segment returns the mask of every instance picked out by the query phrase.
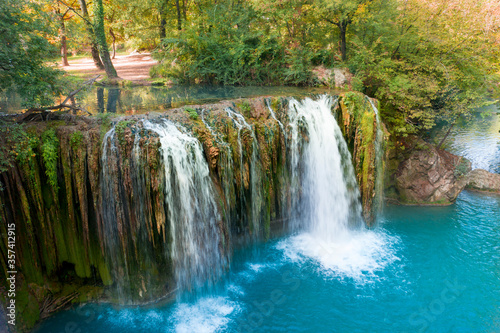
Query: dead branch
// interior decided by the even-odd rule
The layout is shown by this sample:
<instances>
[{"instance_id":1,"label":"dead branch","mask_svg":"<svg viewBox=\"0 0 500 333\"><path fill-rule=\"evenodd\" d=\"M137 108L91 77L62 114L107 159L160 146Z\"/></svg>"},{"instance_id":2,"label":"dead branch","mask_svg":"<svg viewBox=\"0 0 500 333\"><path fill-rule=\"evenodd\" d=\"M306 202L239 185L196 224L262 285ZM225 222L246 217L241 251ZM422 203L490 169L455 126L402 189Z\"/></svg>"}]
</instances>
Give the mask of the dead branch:
<instances>
[{"instance_id":1,"label":"dead branch","mask_svg":"<svg viewBox=\"0 0 500 333\"><path fill-rule=\"evenodd\" d=\"M57 298L53 298L52 295L47 296L44 300L42 305L40 307L40 318L46 318L51 314L60 310L66 307L72 301L79 296L79 292L74 292L66 296Z\"/></svg>"},{"instance_id":2,"label":"dead branch","mask_svg":"<svg viewBox=\"0 0 500 333\"><path fill-rule=\"evenodd\" d=\"M72 111L76 113L77 111L81 111L87 114L91 115L91 113L81 106L73 104L75 94L76 95L87 86L92 86L96 80L101 76L97 74L97 76L83 83L83 85L77 89L69 93L63 102L57 105L53 106L38 108L29 108L26 112L22 114L17 117L17 122L23 122L35 120L48 120L52 111L61 111L65 112ZM69 101L73 102L70 104L66 103Z\"/></svg>"}]
</instances>

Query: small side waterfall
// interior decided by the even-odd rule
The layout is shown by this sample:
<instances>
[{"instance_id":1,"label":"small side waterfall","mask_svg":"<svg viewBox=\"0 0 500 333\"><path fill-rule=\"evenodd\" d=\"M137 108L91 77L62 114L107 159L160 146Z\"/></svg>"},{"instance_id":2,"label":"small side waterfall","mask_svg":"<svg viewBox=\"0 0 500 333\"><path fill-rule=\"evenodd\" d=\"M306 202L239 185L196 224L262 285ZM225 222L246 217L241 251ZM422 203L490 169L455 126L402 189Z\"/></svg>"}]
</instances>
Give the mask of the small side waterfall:
<instances>
[{"instance_id":1,"label":"small side waterfall","mask_svg":"<svg viewBox=\"0 0 500 333\"><path fill-rule=\"evenodd\" d=\"M384 164L384 133L382 129L382 123L380 119L379 111L373 102L369 97L366 97L370 104L375 114L376 118L376 124L375 151L375 165L376 175L375 190L374 211L376 212L381 210L382 206L384 191L383 187L384 179L384 172L383 168Z\"/></svg>"},{"instance_id":2,"label":"small side waterfall","mask_svg":"<svg viewBox=\"0 0 500 333\"><path fill-rule=\"evenodd\" d=\"M250 187L251 202L250 205L250 217L252 230L251 231L254 236L258 235L260 231L260 208L262 205L262 195L260 186L261 184L260 173L258 169L259 160L257 139L251 125L247 123L244 117L230 108L226 108L227 115L232 119L233 123L238 129L238 141L240 160L240 171L241 191L247 186L242 185L247 183ZM249 164L249 171L245 170L243 143L242 132L244 129L248 130L251 136L252 142L252 152ZM241 193L241 198L246 197Z\"/></svg>"},{"instance_id":3,"label":"small side waterfall","mask_svg":"<svg viewBox=\"0 0 500 333\"><path fill-rule=\"evenodd\" d=\"M169 285L168 277L172 275L176 287L181 290L198 288L218 278L227 262L224 247L222 218L217 205L218 196L209 174L209 168L200 142L168 120L160 119L154 121L142 120L132 127L133 143L130 148L118 135L115 127L104 136L101 174L102 210L101 232L105 241L104 248L117 283L118 295L122 302L128 302L130 295L142 298L145 293L154 298L151 285Z\"/></svg>"},{"instance_id":4,"label":"small side waterfall","mask_svg":"<svg viewBox=\"0 0 500 333\"><path fill-rule=\"evenodd\" d=\"M351 157L341 131L331 111L334 101L331 97L324 95L316 101L307 98L301 102L290 100L289 112L291 139L291 165L293 193L300 194L297 219L303 223L303 229L325 240L332 241L346 232L349 227L357 227L361 225L361 206L359 202L359 194L354 171L351 161Z\"/></svg>"},{"instance_id":5,"label":"small side waterfall","mask_svg":"<svg viewBox=\"0 0 500 333\"><path fill-rule=\"evenodd\" d=\"M270 114L273 119L277 121L283 133L285 132L283 123L279 120L278 120L274 111L271 106L270 101L269 99L266 99L266 104L270 112Z\"/></svg>"},{"instance_id":6,"label":"small side waterfall","mask_svg":"<svg viewBox=\"0 0 500 333\"><path fill-rule=\"evenodd\" d=\"M216 194L209 176L209 169L201 145L198 140L182 132L171 122L163 119L155 123L145 120L143 122L144 128L159 135L163 157L165 176L165 204L170 229L171 255L175 271L177 286L182 289L192 286L201 286L208 277L220 275L223 266L218 224L221 219L216 202Z\"/></svg>"}]
</instances>

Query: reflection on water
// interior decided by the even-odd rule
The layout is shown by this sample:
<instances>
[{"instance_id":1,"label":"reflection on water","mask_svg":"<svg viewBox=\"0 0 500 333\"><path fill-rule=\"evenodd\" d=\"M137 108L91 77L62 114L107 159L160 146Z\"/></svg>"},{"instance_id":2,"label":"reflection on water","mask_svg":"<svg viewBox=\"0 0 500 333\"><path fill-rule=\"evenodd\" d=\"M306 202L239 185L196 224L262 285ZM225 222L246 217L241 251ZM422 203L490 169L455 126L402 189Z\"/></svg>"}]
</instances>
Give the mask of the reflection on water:
<instances>
[{"instance_id":1,"label":"reflection on water","mask_svg":"<svg viewBox=\"0 0 500 333\"><path fill-rule=\"evenodd\" d=\"M468 121L462 120L453 128L445 143L444 148L451 153L466 157L472 162L472 169L480 168L495 173L500 173L500 110L495 104L491 106L475 112L472 119ZM447 129L445 128L434 133L436 142L440 141Z\"/></svg>"},{"instance_id":2,"label":"reflection on water","mask_svg":"<svg viewBox=\"0 0 500 333\"><path fill-rule=\"evenodd\" d=\"M249 87L191 86L159 87L144 87L121 88L115 87L96 87L79 93L76 97L76 103L82 106L92 114L103 113L132 114L159 111L190 104L200 104L213 103L221 100L229 99L255 97L264 95L301 97L313 94L318 94L326 92L336 93L326 88L279 87ZM22 110L22 100L14 94L6 94L0 97L0 112L7 113L15 113Z\"/></svg>"}]
</instances>

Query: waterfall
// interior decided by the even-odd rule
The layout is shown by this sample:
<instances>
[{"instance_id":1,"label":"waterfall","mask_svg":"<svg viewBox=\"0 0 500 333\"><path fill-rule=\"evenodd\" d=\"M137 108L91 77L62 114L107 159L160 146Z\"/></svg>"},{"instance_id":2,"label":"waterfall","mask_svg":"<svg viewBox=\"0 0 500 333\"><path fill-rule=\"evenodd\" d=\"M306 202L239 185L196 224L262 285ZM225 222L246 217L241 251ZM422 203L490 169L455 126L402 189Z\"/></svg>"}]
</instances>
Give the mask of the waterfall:
<instances>
[{"instance_id":1,"label":"waterfall","mask_svg":"<svg viewBox=\"0 0 500 333\"><path fill-rule=\"evenodd\" d=\"M379 271L395 259L391 252L386 250L387 244L392 241L385 235L365 228L362 221L360 195L350 154L340 129L331 111L336 100L326 95L315 101L308 98L300 102L291 99L289 106L290 152L292 179L292 191L296 196L296 231L294 235L278 243L277 247L292 261L315 263L324 275L350 279L358 283L365 283Z\"/></svg>"},{"instance_id":2,"label":"waterfall","mask_svg":"<svg viewBox=\"0 0 500 333\"><path fill-rule=\"evenodd\" d=\"M170 247L177 286L182 289L192 286L201 286L206 279L220 274L223 266L223 255L220 249L220 233L218 225L221 219L216 202L216 194L209 176L209 169L200 142L191 136L180 131L174 124L169 121L163 119L154 123L147 120L143 121L144 128L158 134L161 146L165 176L165 206L168 213L168 221L170 229Z\"/></svg>"},{"instance_id":3,"label":"waterfall","mask_svg":"<svg viewBox=\"0 0 500 333\"><path fill-rule=\"evenodd\" d=\"M361 215L361 206L359 202L359 192L349 151L340 129L331 111L334 101L331 97L324 95L316 101L306 98L302 102L292 99L289 105L290 132L291 140L290 145L291 153L292 191L296 196L300 192L300 197L295 200L299 203L297 215L298 224L302 224L301 228L328 241L332 241L346 232L348 228L360 226L362 220Z\"/></svg>"},{"instance_id":4,"label":"waterfall","mask_svg":"<svg viewBox=\"0 0 500 333\"><path fill-rule=\"evenodd\" d=\"M266 104L270 112L271 117L278 122L279 125L283 133L285 132L284 127L281 121L278 120L273 110L269 99L266 99Z\"/></svg>"},{"instance_id":5,"label":"waterfall","mask_svg":"<svg viewBox=\"0 0 500 333\"><path fill-rule=\"evenodd\" d=\"M318 261L349 258L353 254L369 257L365 252L378 247L365 247L360 243L377 239L363 228L360 195L350 153L332 111L339 99L324 95L315 100L308 98L301 101L290 99L284 125L278 121L286 142L286 159L283 164L284 183L270 183L260 158L262 132L255 131L242 115L229 108L223 109L226 116L231 119L234 148L226 141L227 136L211 125L209 112L202 111L201 119L220 149L217 163L218 181L210 176L210 171L201 143L182 127L164 119L142 120L128 129L126 137L118 135L118 127L111 129L105 136L103 145L101 186L102 208L101 234L105 235L105 247L108 258L115 258L111 264L117 277L128 277L131 288L145 290L149 280L145 276L171 274L178 289L197 288L219 276L227 263L226 253L227 243L226 228L243 227L254 237L263 234L266 204L270 208L274 199L285 201L292 231L298 237L296 246L299 252ZM264 200L266 186L273 187L275 198ZM268 104L272 119L277 119L272 109ZM384 139L377 133L378 143ZM222 221L222 212L225 217L226 227ZM215 190L219 187L224 198ZM239 176L239 185L233 180Z\"/></svg>"},{"instance_id":6,"label":"waterfall","mask_svg":"<svg viewBox=\"0 0 500 333\"><path fill-rule=\"evenodd\" d=\"M118 187L122 180L120 171L120 156L117 144L116 132L114 127L104 135L101 161L102 165L101 174L101 196L102 216L102 222L100 226L100 232L107 261L117 285L118 298L124 300L127 298L125 289L129 289L129 267L127 257L126 249L122 241L125 232L124 227L124 223L121 223L123 217L120 213L125 211L122 209L118 209L116 193L121 193Z\"/></svg>"},{"instance_id":7,"label":"waterfall","mask_svg":"<svg viewBox=\"0 0 500 333\"><path fill-rule=\"evenodd\" d=\"M134 138L132 147L127 148L127 143L120 140L115 127L104 136L102 157L101 192L102 220L100 225L106 256L117 283L120 302L128 302L130 295L142 297L147 291L151 298L155 296L151 286L169 284L169 278L173 277L176 287L180 290L195 289L213 281L220 276L226 263L224 247L222 219L217 205L218 196L209 174L209 168L200 142L168 120L160 119L154 121L142 120L132 127ZM159 157L158 163L151 167L148 163L152 149ZM149 138L156 138L157 145L150 146Z\"/></svg>"},{"instance_id":8,"label":"waterfall","mask_svg":"<svg viewBox=\"0 0 500 333\"><path fill-rule=\"evenodd\" d=\"M250 207L251 209L250 214L251 214L250 218L252 230L251 231L254 236L258 235L260 231L260 209L262 205L262 195L260 186L261 184L260 173L258 169L259 160L258 151L259 149L256 136L250 124L248 124L243 116L230 108L226 108L225 110L227 114L232 120L238 131L238 144L240 156L240 172L241 192L244 188L245 180L244 176L245 172L244 161L243 157L244 153L242 139L242 130L245 129L249 131L252 139L252 153L249 164L249 177L248 181L250 188L250 201L251 199ZM245 197L243 193L239 193L241 198ZM241 215L245 215L243 211Z\"/></svg>"},{"instance_id":9,"label":"waterfall","mask_svg":"<svg viewBox=\"0 0 500 333\"><path fill-rule=\"evenodd\" d=\"M384 161L384 133L382 129L382 123L380 119L379 113L377 108L373 102L369 97L366 97L370 104L375 114L376 118L376 124L375 153L375 170L376 176L375 187L375 198L373 208L375 212L380 211L382 207L383 197L383 186L384 172L383 167Z\"/></svg>"}]
</instances>

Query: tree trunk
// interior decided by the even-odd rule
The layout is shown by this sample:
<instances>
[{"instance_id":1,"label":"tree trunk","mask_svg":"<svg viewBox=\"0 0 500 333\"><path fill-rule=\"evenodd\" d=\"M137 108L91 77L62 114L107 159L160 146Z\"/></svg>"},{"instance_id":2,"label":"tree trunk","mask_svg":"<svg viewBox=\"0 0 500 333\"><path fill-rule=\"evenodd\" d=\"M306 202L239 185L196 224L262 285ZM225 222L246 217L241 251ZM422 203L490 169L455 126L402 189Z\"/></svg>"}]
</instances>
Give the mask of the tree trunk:
<instances>
[{"instance_id":1,"label":"tree trunk","mask_svg":"<svg viewBox=\"0 0 500 333\"><path fill-rule=\"evenodd\" d=\"M106 108L106 112L109 113L116 113L117 111L117 106L119 102L120 99L121 89L108 89L108 95Z\"/></svg>"},{"instance_id":2,"label":"tree trunk","mask_svg":"<svg viewBox=\"0 0 500 333\"><path fill-rule=\"evenodd\" d=\"M112 35L113 40L112 44L113 52L112 59L115 59L116 53L116 37L112 30L112 28L109 29L109 30L111 37Z\"/></svg>"},{"instance_id":3,"label":"tree trunk","mask_svg":"<svg viewBox=\"0 0 500 333\"><path fill-rule=\"evenodd\" d=\"M164 0L162 3L162 5L160 7L160 39L162 39L166 38L166 26L167 20L166 22L168 4L168 0Z\"/></svg>"},{"instance_id":4,"label":"tree trunk","mask_svg":"<svg viewBox=\"0 0 500 333\"><path fill-rule=\"evenodd\" d=\"M164 16L162 14L160 21L160 39L162 39L166 38L166 20Z\"/></svg>"},{"instance_id":5,"label":"tree trunk","mask_svg":"<svg viewBox=\"0 0 500 333\"><path fill-rule=\"evenodd\" d=\"M99 54L98 48L96 43L92 42L91 47L91 53L95 66L100 69L104 69L104 65L103 65L101 60Z\"/></svg>"},{"instance_id":6,"label":"tree trunk","mask_svg":"<svg viewBox=\"0 0 500 333\"><path fill-rule=\"evenodd\" d=\"M458 118L457 116L451 124L446 133L442 139L437 146L437 149L442 149L442 147L448 137L451 132L451 131L455 125Z\"/></svg>"},{"instance_id":7,"label":"tree trunk","mask_svg":"<svg viewBox=\"0 0 500 333\"><path fill-rule=\"evenodd\" d=\"M117 78L118 76L116 71L111 60L107 43L106 38L104 26L104 11L103 4L102 0L94 0L94 31L99 50L100 57L104 66L105 71L109 79Z\"/></svg>"},{"instance_id":8,"label":"tree trunk","mask_svg":"<svg viewBox=\"0 0 500 333\"><path fill-rule=\"evenodd\" d=\"M347 22L343 21L342 20L339 24L340 32L340 45L341 57L342 61L346 61L347 59L347 54L346 38Z\"/></svg>"},{"instance_id":9,"label":"tree trunk","mask_svg":"<svg viewBox=\"0 0 500 333\"><path fill-rule=\"evenodd\" d=\"M61 45L61 49L62 65L65 66L69 66L69 64L67 56L67 46L66 29L64 19L64 15L59 15L60 21L60 25Z\"/></svg>"},{"instance_id":10,"label":"tree trunk","mask_svg":"<svg viewBox=\"0 0 500 333\"><path fill-rule=\"evenodd\" d=\"M103 113L105 112L104 103L104 90L102 87L98 87L97 90L97 103L98 113Z\"/></svg>"},{"instance_id":11,"label":"tree trunk","mask_svg":"<svg viewBox=\"0 0 500 333\"><path fill-rule=\"evenodd\" d=\"M176 0L177 18L177 27L179 31L182 30L182 18L180 5L179 0Z\"/></svg>"},{"instance_id":12,"label":"tree trunk","mask_svg":"<svg viewBox=\"0 0 500 333\"><path fill-rule=\"evenodd\" d=\"M87 32L88 35L91 41L91 55L93 60L96 67L100 69L104 69L104 66L100 58L98 49L97 44L95 39L94 30L91 23L90 22L90 18L88 12L87 5L85 1L86 0L79 0L80 5L82 13L82 15L85 19L86 20L85 24Z\"/></svg>"}]
</instances>

